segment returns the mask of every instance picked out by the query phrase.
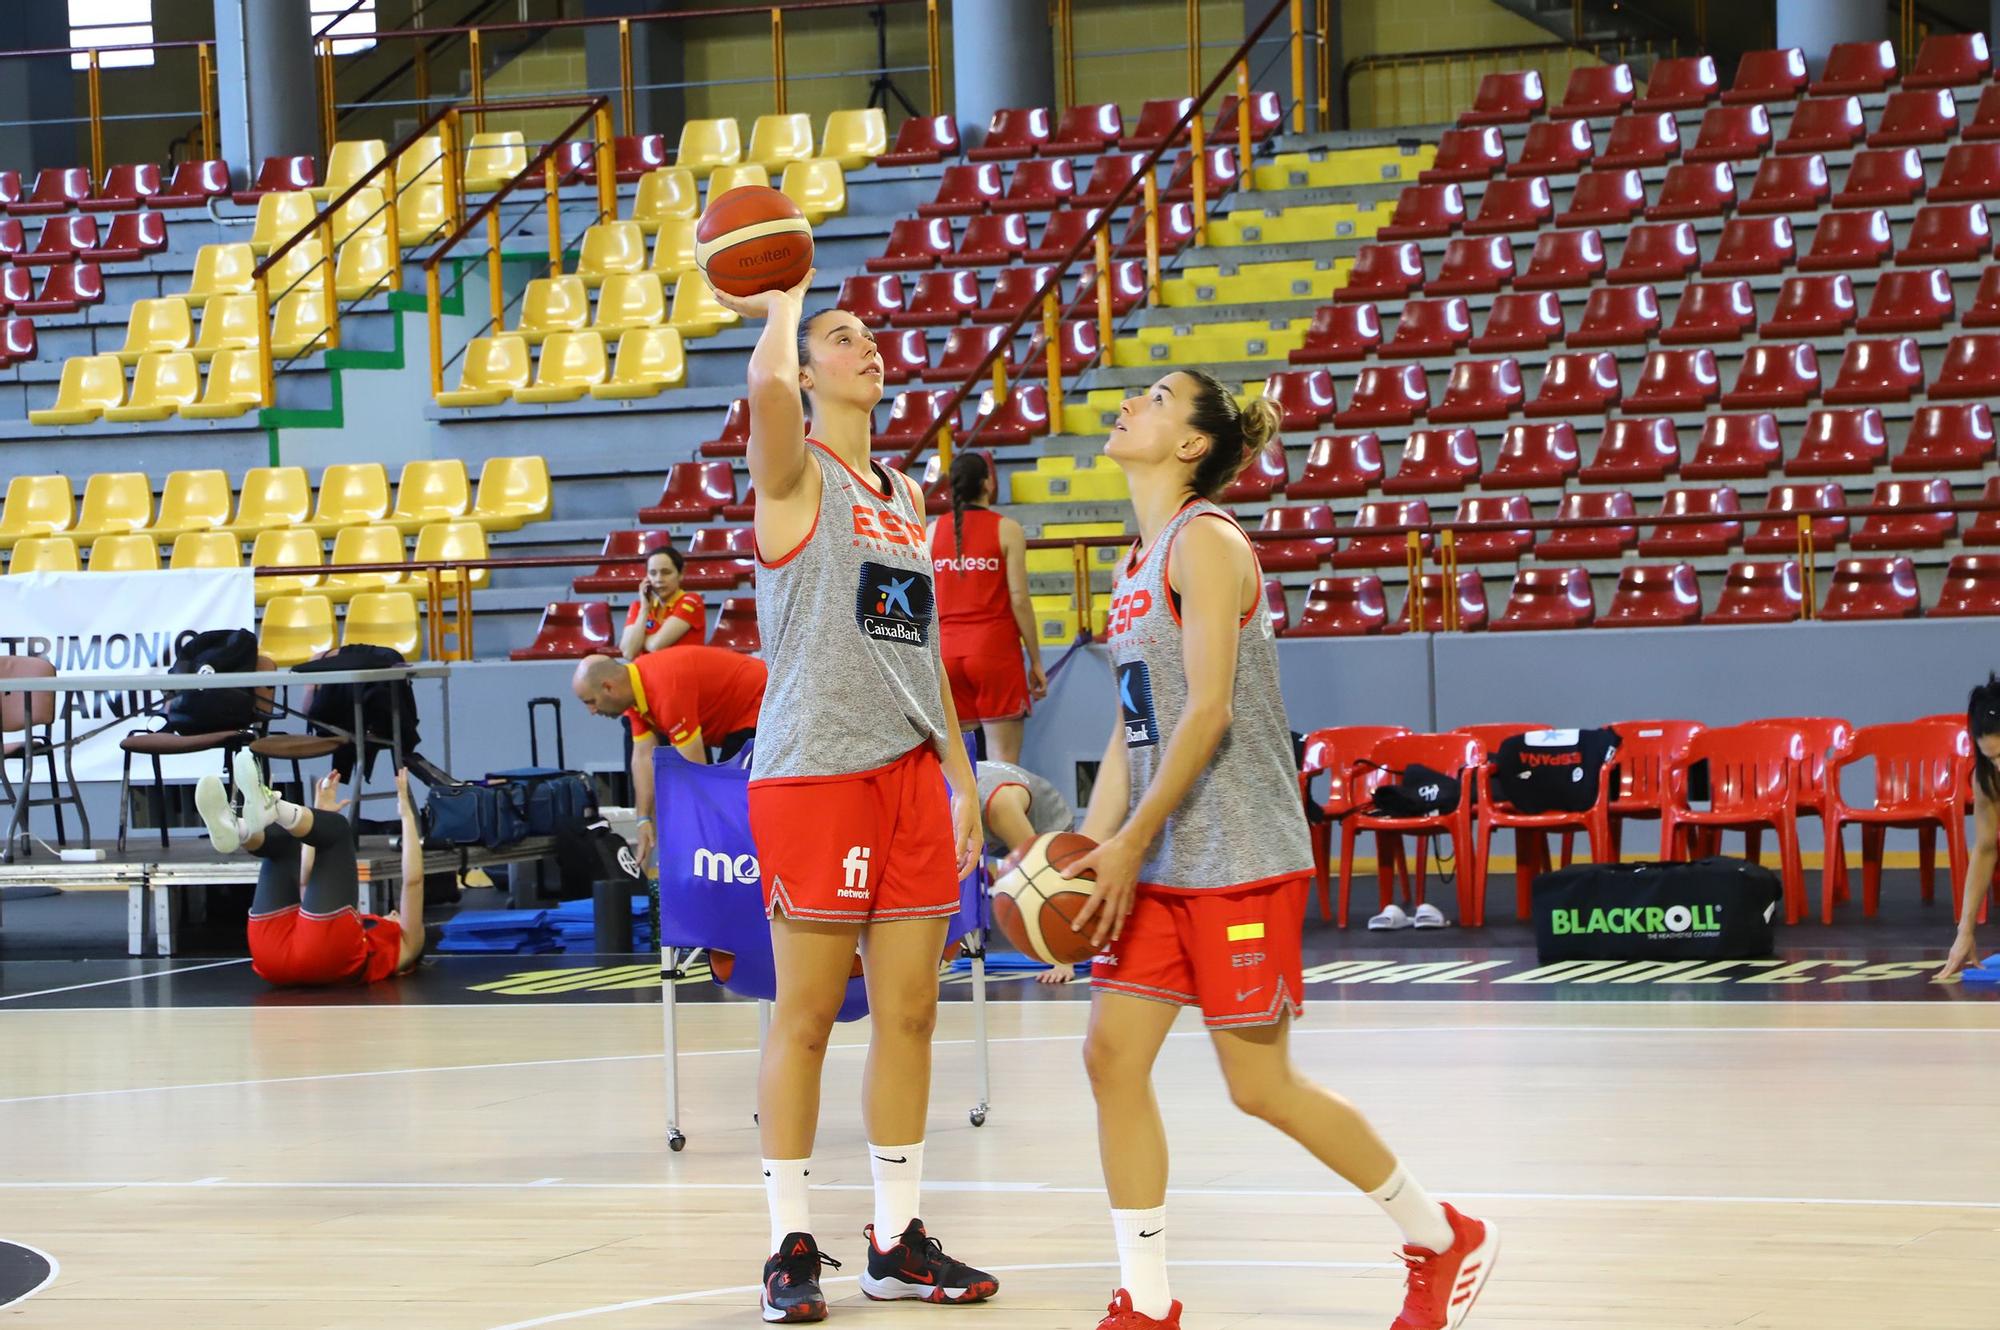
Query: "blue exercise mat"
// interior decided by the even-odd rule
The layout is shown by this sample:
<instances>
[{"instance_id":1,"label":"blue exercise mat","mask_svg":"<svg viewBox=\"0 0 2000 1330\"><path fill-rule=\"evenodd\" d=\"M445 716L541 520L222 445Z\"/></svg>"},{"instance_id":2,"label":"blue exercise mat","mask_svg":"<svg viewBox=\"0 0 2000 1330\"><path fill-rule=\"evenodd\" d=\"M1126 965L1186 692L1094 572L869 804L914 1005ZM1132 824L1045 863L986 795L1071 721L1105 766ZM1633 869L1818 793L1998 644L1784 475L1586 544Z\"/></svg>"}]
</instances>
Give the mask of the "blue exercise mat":
<instances>
[{"instance_id":1,"label":"blue exercise mat","mask_svg":"<svg viewBox=\"0 0 2000 1330\"><path fill-rule=\"evenodd\" d=\"M2000 952L1988 957L1977 966L1962 971L1960 977L1962 982L1966 984L2000 985Z\"/></svg>"}]
</instances>

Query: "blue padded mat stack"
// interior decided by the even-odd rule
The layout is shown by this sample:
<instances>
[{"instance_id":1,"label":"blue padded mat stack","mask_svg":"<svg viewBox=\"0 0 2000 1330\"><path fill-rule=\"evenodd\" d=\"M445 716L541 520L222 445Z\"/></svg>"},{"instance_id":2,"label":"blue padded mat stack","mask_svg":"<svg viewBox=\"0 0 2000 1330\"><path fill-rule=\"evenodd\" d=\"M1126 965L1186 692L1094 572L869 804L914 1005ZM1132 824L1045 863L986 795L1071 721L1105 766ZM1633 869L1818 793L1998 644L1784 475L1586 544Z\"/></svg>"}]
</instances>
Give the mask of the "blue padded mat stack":
<instances>
[{"instance_id":1,"label":"blue padded mat stack","mask_svg":"<svg viewBox=\"0 0 2000 1330\"><path fill-rule=\"evenodd\" d=\"M597 950L593 903L589 898L565 903L545 912L564 952L593 953ZM653 932L649 895L631 897L632 949L635 954L657 950Z\"/></svg>"},{"instance_id":2,"label":"blue padded mat stack","mask_svg":"<svg viewBox=\"0 0 2000 1330\"><path fill-rule=\"evenodd\" d=\"M440 927L435 950L442 952L478 954L543 954L563 950L557 930L550 920L551 910L530 911L463 911Z\"/></svg>"}]
</instances>

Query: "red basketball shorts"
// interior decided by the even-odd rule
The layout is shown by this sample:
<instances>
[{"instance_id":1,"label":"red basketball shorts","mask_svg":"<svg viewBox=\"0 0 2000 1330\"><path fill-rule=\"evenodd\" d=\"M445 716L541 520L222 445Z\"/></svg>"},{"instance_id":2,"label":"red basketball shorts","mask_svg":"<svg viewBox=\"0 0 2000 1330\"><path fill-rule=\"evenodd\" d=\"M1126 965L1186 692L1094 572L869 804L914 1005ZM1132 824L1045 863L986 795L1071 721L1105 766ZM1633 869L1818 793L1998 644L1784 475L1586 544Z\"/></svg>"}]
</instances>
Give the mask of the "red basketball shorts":
<instances>
[{"instance_id":1,"label":"red basketball shorts","mask_svg":"<svg viewBox=\"0 0 2000 1330\"><path fill-rule=\"evenodd\" d=\"M399 922L376 916L362 916L350 907L325 916L307 914L296 905L269 915L251 917L247 931L254 972L277 986L324 986L375 983L395 975L400 958L402 931Z\"/></svg>"},{"instance_id":2,"label":"red basketball shorts","mask_svg":"<svg viewBox=\"0 0 2000 1330\"><path fill-rule=\"evenodd\" d=\"M1011 645L1007 650L974 655L944 656L943 661L958 718L963 725L1024 718L1030 710L1025 664L1018 645Z\"/></svg>"},{"instance_id":3,"label":"red basketball shorts","mask_svg":"<svg viewBox=\"0 0 2000 1330\"><path fill-rule=\"evenodd\" d=\"M1301 878L1273 884L1219 892L1170 892L1141 886L1120 938L1092 962L1093 988L1183 1006L1199 1006L1210 1029L1266 1026L1303 1009L1301 935L1309 881Z\"/></svg>"},{"instance_id":4,"label":"red basketball shorts","mask_svg":"<svg viewBox=\"0 0 2000 1330\"><path fill-rule=\"evenodd\" d=\"M749 819L758 854L767 915L827 922L865 922L947 917L958 911L960 890L948 789L936 751L926 744L876 771L832 778L754 782L749 789Z\"/></svg>"}]
</instances>

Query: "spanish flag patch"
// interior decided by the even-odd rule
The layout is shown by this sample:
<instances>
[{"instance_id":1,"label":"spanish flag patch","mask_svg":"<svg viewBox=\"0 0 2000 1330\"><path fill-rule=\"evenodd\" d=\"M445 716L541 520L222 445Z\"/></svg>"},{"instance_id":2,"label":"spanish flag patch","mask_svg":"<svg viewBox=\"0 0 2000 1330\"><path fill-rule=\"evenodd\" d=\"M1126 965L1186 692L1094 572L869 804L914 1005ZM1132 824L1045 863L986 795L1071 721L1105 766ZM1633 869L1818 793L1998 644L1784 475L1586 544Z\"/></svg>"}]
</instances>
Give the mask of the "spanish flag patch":
<instances>
[{"instance_id":1,"label":"spanish flag patch","mask_svg":"<svg viewBox=\"0 0 2000 1330\"><path fill-rule=\"evenodd\" d=\"M1259 940L1265 938L1265 925L1261 922L1256 923L1232 925L1227 928L1227 940L1232 943L1246 941Z\"/></svg>"}]
</instances>

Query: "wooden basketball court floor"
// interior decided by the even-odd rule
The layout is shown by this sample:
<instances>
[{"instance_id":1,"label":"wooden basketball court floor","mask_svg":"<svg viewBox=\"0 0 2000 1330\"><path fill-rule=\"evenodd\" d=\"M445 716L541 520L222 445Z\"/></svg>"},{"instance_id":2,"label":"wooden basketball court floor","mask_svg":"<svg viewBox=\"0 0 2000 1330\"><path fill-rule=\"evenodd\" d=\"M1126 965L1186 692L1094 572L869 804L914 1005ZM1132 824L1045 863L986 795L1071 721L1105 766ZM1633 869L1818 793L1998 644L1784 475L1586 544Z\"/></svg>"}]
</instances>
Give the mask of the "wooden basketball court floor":
<instances>
[{"instance_id":1,"label":"wooden basketball court floor","mask_svg":"<svg viewBox=\"0 0 2000 1330\"><path fill-rule=\"evenodd\" d=\"M0 1314L4 1327L500 1330L750 1326L767 1237L751 1105L757 1015L743 1002L681 1007L684 1153L664 1147L660 1010L648 1004L572 1003L32 1009L0 1004L0 1239L33 1245L61 1266L47 1288ZM1504 1256L1471 1325L1517 1327L1992 1330L2000 1321L2000 1002L1345 1001L1319 990L1297 1035L1299 1066L1363 1104L1428 1187L1503 1226ZM1001 1298L968 1310L865 1302L854 1283L870 1184L857 1104L864 1027L840 1027L830 1056L813 1206L820 1240L848 1265L828 1282L835 1324L896 1330L939 1321L998 1330L1093 1327L1117 1278L1079 1053L1084 1001L994 1003L993 1113L974 1130L970 1006L944 1008L930 1123L925 1217L954 1253L1001 1274ZM1195 1019L1185 1015L1161 1059L1159 1085L1175 1150L1169 1214L1174 1274L1190 1330L1388 1327L1402 1278L1389 1224L1287 1140L1233 1112Z\"/></svg>"}]
</instances>

